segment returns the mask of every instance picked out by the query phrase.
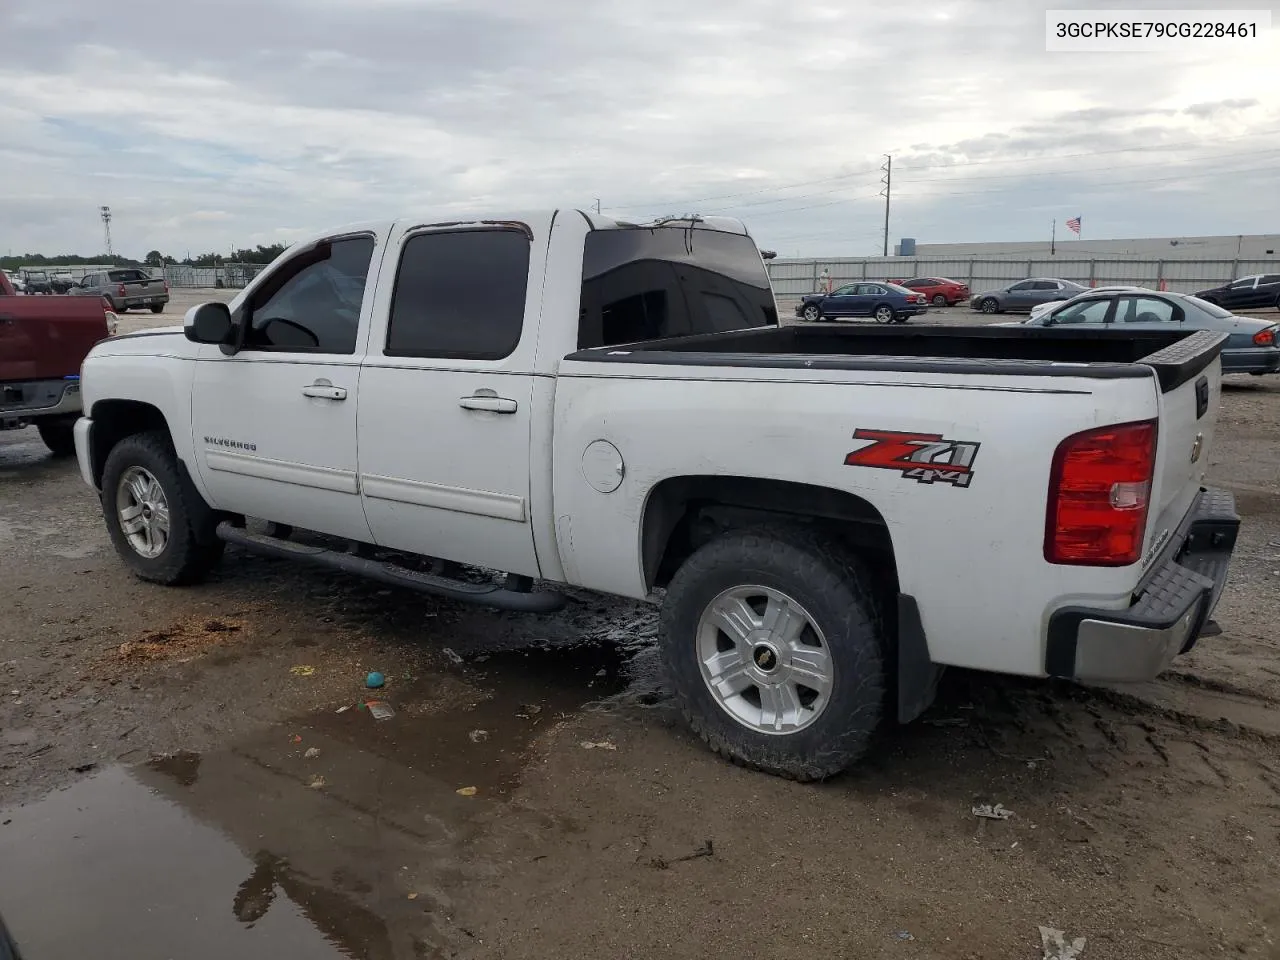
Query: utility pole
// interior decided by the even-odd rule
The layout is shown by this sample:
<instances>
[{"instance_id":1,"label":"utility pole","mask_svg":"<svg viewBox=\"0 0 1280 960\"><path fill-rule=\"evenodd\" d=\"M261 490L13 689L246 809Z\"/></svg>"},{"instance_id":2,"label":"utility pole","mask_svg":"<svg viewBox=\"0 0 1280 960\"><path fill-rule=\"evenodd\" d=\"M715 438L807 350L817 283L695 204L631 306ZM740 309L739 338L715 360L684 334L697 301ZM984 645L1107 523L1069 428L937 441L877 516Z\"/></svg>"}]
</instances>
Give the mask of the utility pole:
<instances>
[{"instance_id":1,"label":"utility pole","mask_svg":"<svg viewBox=\"0 0 1280 960\"><path fill-rule=\"evenodd\" d=\"M883 174L882 181L883 187L881 194L885 199L884 235L883 240L883 256L887 257L889 248L890 203L891 193L891 155L885 155L885 161L882 167Z\"/></svg>"},{"instance_id":2,"label":"utility pole","mask_svg":"<svg viewBox=\"0 0 1280 960\"><path fill-rule=\"evenodd\" d=\"M112 216L109 206L100 206L100 215L104 228L104 237L106 254L109 259L113 256L112 240L110 227Z\"/></svg>"},{"instance_id":3,"label":"utility pole","mask_svg":"<svg viewBox=\"0 0 1280 960\"><path fill-rule=\"evenodd\" d=\"M601 200L596 197L595 204L596 213L599 214L601 213Z\"/></svg>"},{"instance_id":4,"label":"utility pole","mask_svg":"<svg viewBox=\"0 0 1280 960\"><path fill-rule=\"evenodd\" d=\"M1056 255L1056 218L1053 219L1051 230L1051 256Z\"/></svg>"}]
</instances>

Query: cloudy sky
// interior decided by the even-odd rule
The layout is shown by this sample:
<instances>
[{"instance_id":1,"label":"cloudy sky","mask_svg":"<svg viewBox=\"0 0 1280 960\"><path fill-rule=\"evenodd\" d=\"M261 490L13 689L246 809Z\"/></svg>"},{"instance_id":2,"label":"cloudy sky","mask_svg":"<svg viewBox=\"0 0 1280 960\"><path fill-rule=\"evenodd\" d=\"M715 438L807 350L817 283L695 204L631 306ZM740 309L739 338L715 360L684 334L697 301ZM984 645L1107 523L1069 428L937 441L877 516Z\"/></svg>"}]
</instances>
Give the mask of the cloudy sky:
<instances>
[{"instance_id":1,"label":"cloudy sky","mask_svg":"<svg viewBox=\"0 0 1280 960\"><path fill-rule=\"evenodd\" d=\"M155 247L173 256L295 239L313 229L425 209L495 210L602 203L604 211L631 218L696 211L741 216L762 243L786 255L878 253L883 220L879 167L885 153L895 158L891 235L927 242L1044 239L1051 221L1080 215L1093 238L1272 232L1280 226L1280 28L1260 42L1167 53L1045 53L1045 7L1117 7L1117 3L1019 0L786 0L224 0L208 6L152 0L0 0L0 252L101 252L100 205L111 205L116 251L139 257ZM1127 8L1225 5L1129 0ZM1269 10L1280 27L1280 2L1233 4Z\"/></svg>"}]
</instances>

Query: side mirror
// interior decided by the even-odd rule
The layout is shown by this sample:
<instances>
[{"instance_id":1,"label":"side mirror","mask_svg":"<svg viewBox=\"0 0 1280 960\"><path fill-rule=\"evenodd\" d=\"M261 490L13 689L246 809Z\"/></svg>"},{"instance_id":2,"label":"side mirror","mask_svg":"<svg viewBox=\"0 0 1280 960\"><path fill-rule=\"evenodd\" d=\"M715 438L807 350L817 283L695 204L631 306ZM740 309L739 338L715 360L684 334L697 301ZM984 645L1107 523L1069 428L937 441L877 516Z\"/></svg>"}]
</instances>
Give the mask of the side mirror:
<instances>
[{"instance_id":1,"label":"side mirror","mask_svg":"<svg viewBox=\"0 0 1280 960\"><path fill-rule=\"evenodd\" d=\"M184 331L186 338L196 343L211 344L225 344L229 340L234 328L229 307L226 303L215 301L200 304L190 309L185 316Z\"/></svg>"}]
</instances>

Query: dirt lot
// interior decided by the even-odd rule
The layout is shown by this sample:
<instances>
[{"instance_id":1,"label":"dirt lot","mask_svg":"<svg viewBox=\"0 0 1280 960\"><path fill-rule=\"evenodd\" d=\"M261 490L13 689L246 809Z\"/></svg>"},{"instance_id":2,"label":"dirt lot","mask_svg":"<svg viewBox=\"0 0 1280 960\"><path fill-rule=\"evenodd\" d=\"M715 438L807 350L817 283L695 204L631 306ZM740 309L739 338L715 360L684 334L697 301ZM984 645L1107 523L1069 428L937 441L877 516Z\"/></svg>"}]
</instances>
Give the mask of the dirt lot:
<instances>
[{"instance_id":1,"label":"dirt lot","mask_svg":"<svg viewBox=\"0 0 1280 960\"><path fill-rule=\"evenodd\" d=\"M112 552L95 503L71 462L51 460L32 430L0 436L0 909L33 960L79 956L126 960L225 958L622 957L1039 958L1041 924L1087 939L1084 958L1280 957L1280 433L1280 380L1244 378L1225 389L1212 475L1236 490L1245 525L1218 618L1225 629L1143 689L1088 689L953 672L924 721L889 732L859 769L826 784L802 786L735 769L704 751L673 714L652 649L653 613L646 607L580 594L561 615L522 618L486 612L232 551L212 582L194 589L162 589L132 580ZM372 668L387 674L391 719L374 719L363 679ZM974 818L975 802L1000 802L1015 813L1007 822ZM169 320L203 295L177 291ZM126 316L126 330L164 318Z\"/></svg>"}]
</instances>

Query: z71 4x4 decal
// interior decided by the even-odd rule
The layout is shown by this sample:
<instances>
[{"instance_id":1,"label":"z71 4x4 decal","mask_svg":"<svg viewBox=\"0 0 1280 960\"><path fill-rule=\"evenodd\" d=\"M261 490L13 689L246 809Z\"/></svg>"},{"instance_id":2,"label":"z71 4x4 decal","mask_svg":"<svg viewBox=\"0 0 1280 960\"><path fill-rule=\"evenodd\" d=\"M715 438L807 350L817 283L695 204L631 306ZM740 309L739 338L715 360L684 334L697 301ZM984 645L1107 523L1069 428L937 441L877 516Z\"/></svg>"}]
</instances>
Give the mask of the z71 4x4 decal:
<instances>
[{"instance_id":1,"label":"z71 4x4 decal","mask_svg":"<svg viewBox=\"0 0 1280 960\"><path fill-rule=\"evenodd\" d=\"M948 483L958 487L969 487L973 477L973 465L980 443L946 440L941 435L867 429L857 429L853 435L854 440L870 441L867 445L848 454L845 460L845 465L871 467L900 471L904 477L926 484L937 482Z\"/></svg>"}]
</instances>

